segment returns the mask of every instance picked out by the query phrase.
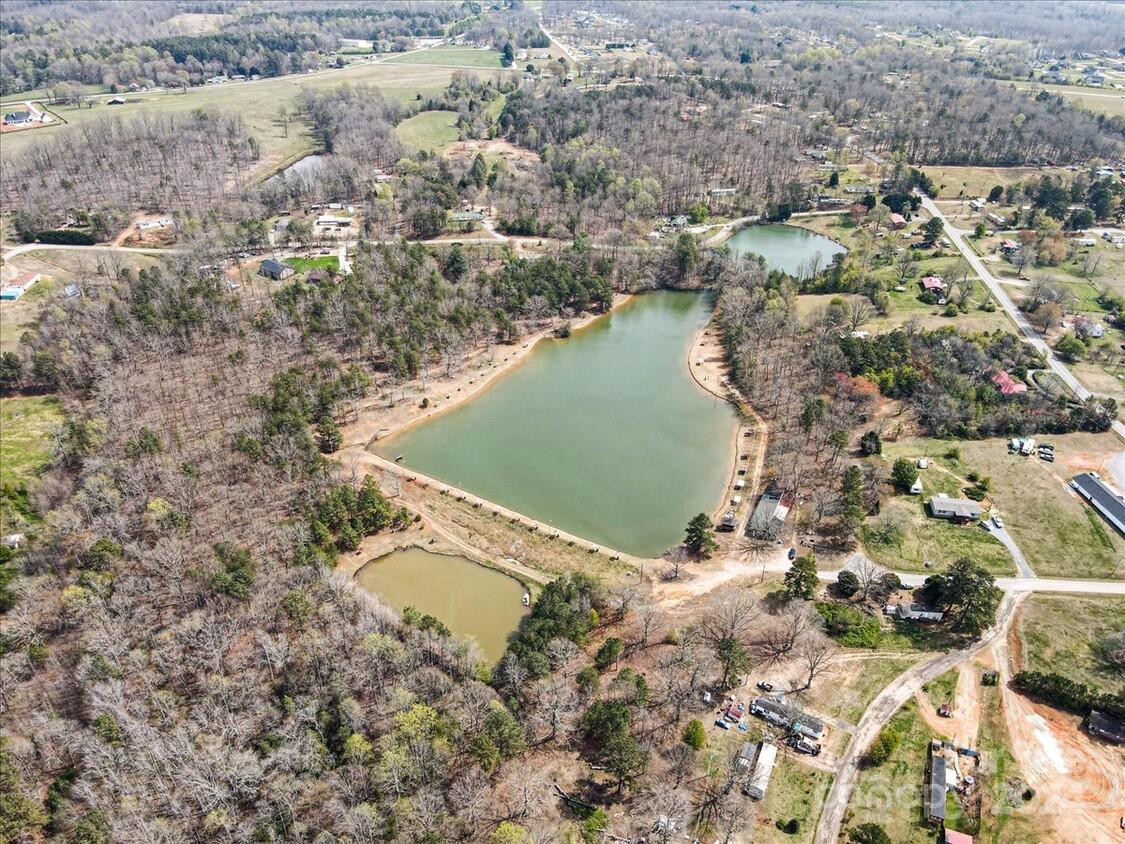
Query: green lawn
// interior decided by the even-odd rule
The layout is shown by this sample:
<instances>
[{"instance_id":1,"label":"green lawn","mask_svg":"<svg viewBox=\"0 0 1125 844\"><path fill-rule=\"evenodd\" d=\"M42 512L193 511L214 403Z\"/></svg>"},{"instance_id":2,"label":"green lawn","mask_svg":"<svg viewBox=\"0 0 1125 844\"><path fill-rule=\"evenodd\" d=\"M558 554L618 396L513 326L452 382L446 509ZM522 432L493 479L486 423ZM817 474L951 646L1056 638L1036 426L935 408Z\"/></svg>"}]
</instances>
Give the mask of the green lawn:
<instances>
[{"instance_id":1,"label":"green lawn","mask_svg":"<svg viewBox=\"0 0 1125 844\"><path fill-rule=\"evenodd\" d=\"M54 434L63 422L63 414L58 400L54 397L0 398L0 516L0 530L6 533L12 528L30 520L31 516L26 503L26 494L31 484L51 459Z\"/></svg>"},{"instance_id":2,"label":"green lawn","mask_svg":"<svg viewBox=\"0 0 1125 844\"><path fill-rule=\"evenodd\" d=\"M337 256L322 256L314 258L307 258L293 257L285 259L284 263L294 268L297 272L306 273L314 269L329 269L338 271L339 267L339 260Z\"/></svg>"},{"instance_id":3,"label":"green lawn","mask_svg":"<svg viewBox=\"0 0 1125 844\"><path fill-rule=\"evenodd\" d=\"M936 709L942 703L952 703L954 698L956 686L958 681L959 669L953 669L924 685L923 690Z\"/></svg>"},{"instance_id":4,"label":"green lawn","mask_svg":"<svg viewBox=\"0 0 1125 844\"><path fill-rule=\"evenodd\" d=\"M401 143L412 150L440 151L449 144L458 140L460 134L456 128L457 114L451 111L435 110L423 111L395 126L395 133Z\"/></svg>"},{"instance_id":5,"label":"green lawn","mask_svg":"<svg viewBox=\"0 0 1125 844\"><path fill-rule=\"evenodd\" d=\"M1021 641L1023 665L1029 670L1058 673L1078 682L1113 692L1125 691L1125 673L1112 671L1096 656L1095 647L1107 634L1125 630L1125 598L1104 596L1080 596L1037 594L1030 597L1019 612L1017 630Z\"/></svg>"},{"instance_id":6,"label":"green lawn","mask_svg":"<svg viewBox=\"0 0 1125 844\"><path fill-rule=\"evenodd\" d=\"M440 46L434 48L396 55L387 60L386 64L435 64L461 67L484 68L501 68L501 52L491 49L478 49L469 47L447 46Z\"/></svg>"}]
</instances>

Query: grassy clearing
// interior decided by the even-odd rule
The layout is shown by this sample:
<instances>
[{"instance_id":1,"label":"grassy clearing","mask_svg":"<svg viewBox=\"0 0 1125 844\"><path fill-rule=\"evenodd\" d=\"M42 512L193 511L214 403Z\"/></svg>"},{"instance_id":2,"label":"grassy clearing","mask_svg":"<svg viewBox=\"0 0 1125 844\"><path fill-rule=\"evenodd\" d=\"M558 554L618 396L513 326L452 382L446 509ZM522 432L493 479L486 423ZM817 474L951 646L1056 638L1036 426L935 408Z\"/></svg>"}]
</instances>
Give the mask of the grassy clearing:
<instances>
[{"instance_id":1,"label":"grassy clearing","mask_svg":"<svg viewBox=\"0 0 1125 844\"><path fill-rule=\"evenodd\" d=\"M902 571L934 571L941 570L960 557L968 557L980 563L996 575L1015 575L1016 569L1009 553L995 538L976 525L957 525L928 515L925 502L939 491L951 497L961 497L964 486L958 479L935 466L919 473L924 488L921 495L894 493L885 500L878 520L889 520L898 524L902 532L902 543L887 545L872 540L865 543L868 554L882 565ZM888 463L901 456L921 456L925 451L916 440L886 444L883 453ZM948 445L931 443L929 450L931 457L940 447L943 451Z\"/></svg>"},{"instance_id":2,"label":"grassy clearing","mask_svg":"<svg viewBox=\"0 0 1125 844\"><path fill-rule=\"evenodd\" d=\"M1065 168L1005 167L931 167L921 168L934 182L939 188L939 196L946 199L953 198L963 195L970 198L988 194L992 187L999 185L1003 187L1025 180L1033 176L1037 177L1046 174L1059 175L1067 173Z\"/></svg>"},{"instance_id":3,"label":"grassy clearing","mask_svg":"<svg viewBox=\"0 0 1125 844\"><path fill-rule=\"evenodd\" d=\"M316 144L308 130L297 121L290 120L287 134L277 115L282 106L293 112L296 97L303 88L319 89L344 83L373 85L387 97L405 102L437 94L447 86L455 68L415 66L382 62L361 62L348 67L309 74L299 74L251 82L192 88L187 93L161 92L141 95L138 102L112 107L100 101L92 108L61 107L53 110L69 124L36 129L33 133L5 135L2 156L15 155L33 143L41 142L60 132L67 132L69 126L113 115L131 116L143 113L164 113L183 114L199 108L212 108L239 113L262 146L260 172L267 173L283 162L315 148ZM474 67L464 67L461 72L474 72Z\"/></svg>"},{"instance_id":4,"label":"grassy clearing","mask_svg":"<svg viewBox=\"0 0 1125 844\"><path fill-rule=\"evenodd\" d=\"M63 422L63 414L58 400L52 397L0 398L0 516L0 531L7 532L33 519L25 501L27 492L38 475L50 460L53 434Z\"/></svg>"},{"instance_id":5,"label":"grassy clearing","mask_svg":"<svg viewBox=\"0 0 1125 844\"><path fill-rule=\"evenodd\" d=\"M339 260L337 256L322 256L314 258L307 258L293 257L285 259L285 263L294 268L297 272L306 273L314 269L324 269L339 270Z\"/></svg>"},{"instance_id":6,"label":"grassy clearing","mask_svg":"<svg viewBox=\"0 0 1125 844\"><path fill-rule=\"evenodd\" d=\"M438 152L459 139L459 133L456 127L457 117L456 112L441 110L421 112L397 125L394 131L400 142L412 150L422 150Z\"/></svg>"},{"instance_id":7,"label":"grassy clearing","mask_svg":"<svg viewBox=\"0 0 1125 844\"><path fill-rule=\"evenodd\" d=\"M876 656L860 661L840 662L825 680L818 681L809 700L810 708L821 714L831 718L839 718L852 724L856 723L876 695L896 677L918 662L921 655L894 654L886 656Z\"/></svg>"},{"instance_id":8,"label":"grassy clearing","mask_svg":"<svg viewBox=\"0 0 1125 844\"><path fill-rule=\"evenodd\" d=\"M460 67L481 68L501 68L501 53L492 49L479 49L468 47L440 46L434 48L395 55L387 60L387 64L405 65L412 64L436 64Z\"/></svg>"},{"instance_id":9,"label":"grassy clearing","mask_svg":"<svg viewBox=\"0 0 1125 844\"><path fill-rule=\"evenodd\" d=\"M1039 576L1103 579L1125 577L1125 542L1117 534L1095 529L1086 514L1086 507L1069 491L1068 480L1079 471L1098 467L1102 461L1121 447L1113 434L1077 433L1046 438L1055 446L1056 463L1008 454L1006 440L954 441L915 439L885 444L884 453L889 462L900 456L929 455L933 461L963 477L972 469L991 479L990 499L1004 518L1005 525ZM987 558L974 556L974 552L987 550L983 540L999 548L999 544L977 527L960 528L930 519L918 516L921 506L916 497L893 496L883 510L910 518L906 549L922 546L929 553L949 560L965 553L988 565ZM928 496L935 487L950 494L948 475L935 467L920 473ZM881 562L894 563L894 549L874 548ZM961 456L955 461L943 456L951 449L958 449ZM913 497L913 511L901 502ZM904 562L911 564L918 558L908 553ZM944 547L945 542L962 544L960 548Z\"/></svg>"},{"instance_id":10,"label":"grassy clearing","mask_svg":"<svg viewBox=\"0 0 1125 844\"><path fill-rule=\"evenodd\" d=\"M772 774L768 792L758 808L758 826L753 838L756 843L777 844L813 841L816 827L826 796L834 778L831 774L802 766L782 755ZM799 831L793 835L781 832L776 826L776 821L794 819L799 821Z\"/></svg>"},{"instance_id":11,"label":"grassy clearing","mask_svg":"<svg viewBox=\"0 0 1125 844\"><path fill-rule=\"evenodd\" d=\"M959 669L953 669L924 685L922 689L936 708L942 703L952 703L954 699L956 686L958 681Z\"/></svg>"},{"instance_id":12,"label":"grassy clearing","mask_svg":"<svg viewBox=\"0 0 1125 844\"><path fill-rule=\"evenodd\" d=\"M1109 633L1125 630L1125 598L1104 596L1078 596L1035 594L1030 597L1020 611L1016 630L1021 640L1023 665L1030 670L1058 673L1076 681L1113 692L1125 691L1125 676L1111 671L1097 657L1093 648Z\"/></svg>"},{"instance_id":13,"label":"grassy clearing","mask_svg":"<svg viewBox=\"0 0 1125 844\"><path fill-rule=\"evenodd\" d=\"M862 769L848 805L848 827L870 822L880 823L896 844L930 844L934 839L933 830L922 823L921 812L924 774L929 742L935 736L922 720L914 702L910 700L892 719L889 725L898 729L901 735L899 745L883 765Z\"/></svg>"},{"instance_id":14,"label":"grassy clearing","mask_svg":"<svg viewBox=\"0 0 1125 844\"><path fill-rule=\"evenodd\" d=\"M1125 95L1110 89L1094 89L1086 87L1020 82L1013 82L1012 86L1021 90L1035 90L1044 89L1053 94L1060 95L1071 104L1086 110L1110 116L1125 116Z\"/></svg>"}]
</instances>

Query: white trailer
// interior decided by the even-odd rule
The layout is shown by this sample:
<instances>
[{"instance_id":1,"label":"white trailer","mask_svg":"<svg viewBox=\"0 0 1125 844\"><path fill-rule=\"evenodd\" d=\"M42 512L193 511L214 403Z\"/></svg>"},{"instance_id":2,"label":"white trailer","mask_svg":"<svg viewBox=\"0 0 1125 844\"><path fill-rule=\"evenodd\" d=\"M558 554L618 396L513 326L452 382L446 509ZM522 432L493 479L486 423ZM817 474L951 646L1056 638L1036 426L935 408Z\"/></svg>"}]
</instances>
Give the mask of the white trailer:
<instances>
[{"instance_id":1,"label":"white trailer","mask_svg":"<svg viewBox=\"0 0 1125 844\"><path fill-rule=\"evenodd\" d=\"M1025 456L1031 455L1035 452L1036 442L1034 438L1026 438L1023 443L1020 453Z\"/></svg>"},{"instance_id":2,"label":"white trailer","mask_svg":"<svg viewBox=\"0 0 1125 844\"><path fill-rule=\"evenodd\" d=\"M766 793L773 769L776 763L777 748L774 743L763 741L760 746L757 758L751 778L744 790L747 796L754 800L763 800Z\"/></svg>"}]
</instances>

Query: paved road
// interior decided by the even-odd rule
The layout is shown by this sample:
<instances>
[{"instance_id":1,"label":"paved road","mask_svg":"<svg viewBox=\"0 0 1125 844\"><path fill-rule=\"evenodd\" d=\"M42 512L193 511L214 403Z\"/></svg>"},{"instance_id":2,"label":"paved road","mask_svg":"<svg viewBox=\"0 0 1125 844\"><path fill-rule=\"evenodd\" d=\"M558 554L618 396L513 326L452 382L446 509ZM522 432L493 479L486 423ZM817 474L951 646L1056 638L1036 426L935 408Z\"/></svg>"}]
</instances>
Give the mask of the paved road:
<instances>
[{"instance_id":1,"label":"paved road","mask_svg":"<svg viewBox=\"0 0 1125 844\"><path fill-rule=\"evenodd\" d=\"M985 528L1003 544L1009 551L1022 578L1036 578L1035 572L1031 568L1024 555L1008 531L1004 528L998 528L989 521Z\"/></svg>"},{"instance_id":2,"label":"paved road","mask_svg":"<svg viewBox=\"0 0 1125 844\"><path fill-rule=\"evenodd\" d=\"M1043 354L1050 369L1083 401L1093 394L1071 372L1042 338L1011 299L1001 283L990 272L979 256L965 241L966 231L954 227L930 198L922 195L922 206L932 215L942 220L946 234L952 241L1003 308L1027 341ZM1125 423L1114 421L1111 428L1125 440Z\"/></svg>"},{"instance_id":3,"label":"paved road","mask_svg":"<svg viewBox=\"0 0 1125 844\"><path fill-rule=\"evenodd\" d=\"M63 245L36 243L31 243L13 247L2 254L2 259L6 261L25 253L40 250L98 251L149 254L167 253L172 254L181 253L185 251L181 249L163 248L128 247L108 245Z\"/></svg>"},{"instance_id":4,"label":"paved road","mask_svg":"<svg viewBox=\"0 0 1125 844\"><path fill-rule=\"evenodd\" d=\"M1024 596L1020 593L1007 593L997 612L997 623L976 642L967 648L938 655L907 670L881 691L861 717L851 740L840 761L839 767L821 814L815 840L817 844L836 844L840 834L846 809L858 777L860 761L864 752L880 731L899 709L924 685L968 659L998 638L1006 635L1015 613Z\"/></svg>"},{"instance_id":5,"label":"paved road","mask_svg":"<svg viewBox=\"0 0 1125 844\"><path fill-rule=\"evenodd\" d=\"M1048 578L1021 575L1016 577L996 577L996 585L1006 593L1048 592L1057 593L1080 594L1125 595L1125 580L1095 580ZM912 588L921 587L930 573L906 572L893 572L898 575L903 584ZM822 570L817 573L822 581L835 582L839 572L832 570ZM788 571L790 564L787 560L765 567L768 572Z\"/></svg>"}]
</instances>

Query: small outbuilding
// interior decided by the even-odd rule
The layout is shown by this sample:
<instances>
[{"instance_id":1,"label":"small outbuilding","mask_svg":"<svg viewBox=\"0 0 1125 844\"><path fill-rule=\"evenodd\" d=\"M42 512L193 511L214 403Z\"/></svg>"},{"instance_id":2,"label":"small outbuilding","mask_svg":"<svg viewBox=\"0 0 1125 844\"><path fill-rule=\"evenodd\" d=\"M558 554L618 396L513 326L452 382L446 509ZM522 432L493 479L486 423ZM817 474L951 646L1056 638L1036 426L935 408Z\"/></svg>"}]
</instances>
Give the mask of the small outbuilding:
<instances>
[{"instance_id":1,"label":"small outbuilding","mask_svg":"<svg viewBox=\"0 0 1125 844\"><path fill-rule=\"evenodd\" d=\"M890 217L890 221L892 229L897 230L903 229L907 224L907 220L903 215L896 213L892 213Z\"/></svg>"}]
</instances>

